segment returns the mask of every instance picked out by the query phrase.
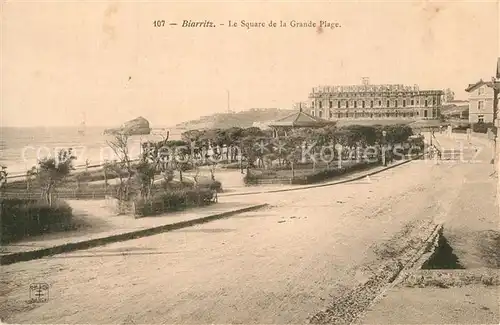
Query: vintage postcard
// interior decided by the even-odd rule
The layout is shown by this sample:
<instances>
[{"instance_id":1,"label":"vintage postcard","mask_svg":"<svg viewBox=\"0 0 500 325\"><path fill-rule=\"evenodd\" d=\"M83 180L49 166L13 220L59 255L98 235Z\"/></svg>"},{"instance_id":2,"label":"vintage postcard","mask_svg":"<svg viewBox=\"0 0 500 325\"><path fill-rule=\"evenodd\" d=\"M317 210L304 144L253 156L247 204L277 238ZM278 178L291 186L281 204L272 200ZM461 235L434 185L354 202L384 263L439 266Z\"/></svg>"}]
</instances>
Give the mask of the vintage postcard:
<instances>
[{"instance_id":1,"label":"vintage postcard","mask_svg":"<svg viewBox=\"0 0 500 325\"><path fill-rule=\"evenodd\" d=\"M111 1L5 0L1 2L0 73L0 153L1 283L0 322L11 324L500 324L500 247L499 188L500 146L498 138L500 85L500 4L498 0L468 1Z\"/></svg>"}]
</instances>

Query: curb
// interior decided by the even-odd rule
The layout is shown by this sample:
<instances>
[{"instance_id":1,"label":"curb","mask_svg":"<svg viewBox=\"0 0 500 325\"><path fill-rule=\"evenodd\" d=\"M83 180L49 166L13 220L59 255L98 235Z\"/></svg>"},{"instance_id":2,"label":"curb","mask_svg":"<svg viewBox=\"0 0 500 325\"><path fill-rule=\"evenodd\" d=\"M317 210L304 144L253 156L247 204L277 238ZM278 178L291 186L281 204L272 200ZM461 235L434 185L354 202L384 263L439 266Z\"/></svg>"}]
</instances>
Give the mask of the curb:
<instances>
[{"instance_id":1,"label":"curb","mask_svg":"<svg viewBox=\"0 0 500 325\"><path fill-rule=\"evenodd\" d=\"M404 282L410 275L420 268L435 250L439 237L443 230L443 224L435 224L430 233L425 241L420 247L416 253L412 255L408 261L393 275L392 281L388 282L386 286L371 300L367 307L354 318L349 324L352 325L361 325L361 321L366 315L369 310L376 304L383 300L389 290ZM430 250L427 254L426 252Z\"/></svg>"},{"instance_id":2,"label":"curb","mask_svg":"<svg viewBox=\"0 0 500 325\"><path fill-rule=\"evenodd\" d=\"M282 189L271 190L258 192L254 192L234 193L233 194L229 193L224 195L219 194L219 197L226 197L235 196L250 195L270 193L284 192L300 190L329 186L341 184L359 180L365 178L365 177L374 175L393 168L406 164L414 160L420 159L423 155L416 156L418 157L410 159L404 161L390 166L386 166L386 167L376 171L369 172L365 174L351 178L343 180L326 183L310 185L302 186L294 188Z\"/></svg>"},{"instance_id":3,"label":"curb","mask_svg":"<svg viewBox=\"0 0 500 325\"><path fill-rule=\"evenodd\" d=\"M260 204L244 208L229 211L204 217L164 225L115 235L72 243L68 243L51 247L25 252L19 252L4 255L0 257L0 265L7 265L19 262L28 261L54 255L78 250L87 249L116 242L124 241L144 237L188 227L198 224L206 223L215 220L229 217L237 214L255 210L268 206L268 204Z\"/></svg>"},{"instance_id":4,"label":"curb","mask_svg":"<svg viewBox=\"0 0 500 325\"><path fill-rule=\"evenodd\" d=\"M358 325L365 324L362 319L375 303L384 297L387 291L395 285L400 278L405 272L413 267L421 254L427 250L430 245L434 242L434 237L441 226L431 222L424 231L423 236L424 240L421 246L413 247L410 243L406 248L410 250L407 255L404 251L402 257L392 258L382 263L379 269L373 273L367 280L360 282L345 294L333 300L325 309L315 314L308 319L308 324L339 324Z\"/></svg>"}]
</instances>

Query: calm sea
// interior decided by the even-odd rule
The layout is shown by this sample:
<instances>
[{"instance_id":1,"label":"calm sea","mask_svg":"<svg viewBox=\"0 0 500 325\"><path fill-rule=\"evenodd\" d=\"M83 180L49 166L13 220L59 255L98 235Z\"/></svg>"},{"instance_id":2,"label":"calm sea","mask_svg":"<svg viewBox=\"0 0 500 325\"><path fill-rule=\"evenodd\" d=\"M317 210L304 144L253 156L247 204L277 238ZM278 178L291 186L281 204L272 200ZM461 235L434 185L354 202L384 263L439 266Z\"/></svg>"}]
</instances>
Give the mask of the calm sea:
<instances>
[{"instance_id":1,"label":"calm sea","mask_svg":"<svg viewBox=\"0 0 500 325\"><path fill-rule=\"evenodd\" d=\"M36 164L39 159L53 155L63 148L73 148L73 152L77 157L75 164L76 166L85 165L87 160L92 164L99 164L106 160L111 160L115 158L114 154L110 147L107 145L107 141L111 140L113 136L103 135L104 128L98 127L87 127L83 135L79 134L77 127L40 127L26 128L4 127L0 129L0 164L7 166L9 175L23 174L30 168ZM131 136L129 140L129 150L133 159L139 155L140 143L149 140L153 141L162 139L162 137L155 128L153 134L145 136ZM183 130L168 128L170 135L169 140L175 140L180 139Z\"/></svg>"}]
</instances>

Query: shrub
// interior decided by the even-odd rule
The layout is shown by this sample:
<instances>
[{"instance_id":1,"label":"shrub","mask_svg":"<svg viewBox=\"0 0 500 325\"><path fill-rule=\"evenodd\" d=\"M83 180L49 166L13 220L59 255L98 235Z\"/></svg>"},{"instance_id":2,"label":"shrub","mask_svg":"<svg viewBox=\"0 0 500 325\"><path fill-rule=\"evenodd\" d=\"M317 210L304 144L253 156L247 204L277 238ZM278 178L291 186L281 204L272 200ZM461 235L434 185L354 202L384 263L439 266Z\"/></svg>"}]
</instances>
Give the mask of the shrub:
<instances>
[{"instance_id":1,"label":"shrub","mask_svg":"<svg viewBox=\"0 0 500 325\"><path fill-rule=\"evenodd\" d=\"M459 133L466 133L467 129L469 129L471 127L470 124L463 124L456 126L452 128L452 132Z\"/></svg>"},{"instance_id":2,"label":"shrub","mask_svg":"<svg viewBox=\"0 0 500 325\"><path fill-rule=\"evenodd\" d=\"M248 170L247 174L244 177L244 183L247 185L253 185L258 184L258 181L260 177L259 176L254 174L252 171Z\"/></svg>"},{"instance_id":3,"label":"shrub","mask_svg":"<svg viewBox=\"0 0 500 325\"><path fill-rule=\"evenodd\" d=\"M342 175L346 173L351 172L360 171L371 167L380 164L380 162L362 162L351 166L332 169L330 170L323 170L316 173L298 177L296 177L292 180L292 184L296 184L301 185L313 183L318 182L325 180Z\"/></svg>"},{"instance_id":4,"label":"shrub","mask_svg":"<svg viewBox=\"0 0 500 325\"><path fill-rule=\"evenodd\" d=\"M489 127L496 136L497 131L496 127L492 124L494 123L476 123L472 125L472 128L473 132L480 133L487 133L487 129L488 131Z\"/></svg>"},{"instance_id":5,"label":"shrub","mask_svg":"<svg viewBox=\"0 0 500 325\"><path fill-rule=\"evenodd\" d=\"M211 189L209 190L217 191L218 193L222 192L222 184L220 181L209 179L211 178L201 178L198 183L198 185L200 188Z\"/></svg>"},{"instance_id":6,"label":"shrub","mask_svg":"<svg viewBox=\"0 0 500 325\"><path fill-rule=\"evenodd\" d=\"M220 164L220 168L227 169L240 169L241 167L241 166L240 162L232 162L230 163L226 163ZM243 168L246 168L247 164L246 161L243 161L242 166L243 164Z\"/></svg>"},{"instance_id":7,"label":"shrub","mask_svg":"<svg viewBox=\"0 0 500 325\"><path fill-rule=\"evenodd\" d=\"M105 178L104 171L100 169L100 170L78 172L73 175L68 176L68 180L75 181L79 180L81 182L86 182L101 181L105 180ZM117 173L113 171L109 171L108 173L107 171L107 178L108 180L116 178L118 178L118 173ZM122 177L126 178L128 174L126 172L122 172Z\"/></svg>"},{"instance_id":8,"label":"shrub","mask_svg":"<svg viewBox=\"0 0 500 325\"><path fill-rule=\"evenodd\" d=\"M52 208L46 203L35 200L19 199L0 199L2 222L2 235L1 242L6 243L22 239L27 236L34 236L46 233L58 231L65 231L74 229L75 227L72 223L72 209L66 202L60 201L53 202Z\"/></svg>"},{"instance_id":9,"label":"shrub","mask_svg":"<svg viewBox=\"0 0 500 325\"><path fill-rule=\"evenodd\" d=\"M182 210L189 207L202 206L210 204L213 199L213 191L209 189L202 189L190 189L170 190L154 194L152 197L147 199L139 198L134 201L135 205L135 214L138 216L150 216L172 211Z\"/></svg>"}]
</instances>

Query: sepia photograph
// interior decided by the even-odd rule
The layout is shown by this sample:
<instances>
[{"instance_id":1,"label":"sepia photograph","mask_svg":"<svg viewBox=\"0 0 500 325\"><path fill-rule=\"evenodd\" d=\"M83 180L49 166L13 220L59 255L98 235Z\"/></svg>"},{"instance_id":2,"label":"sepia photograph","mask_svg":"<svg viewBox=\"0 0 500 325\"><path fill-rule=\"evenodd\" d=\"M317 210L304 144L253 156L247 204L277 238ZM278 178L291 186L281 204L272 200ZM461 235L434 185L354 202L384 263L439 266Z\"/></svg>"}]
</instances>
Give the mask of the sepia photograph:
<instances>
[{"instance_id":1,"label":"sepia photograph","mask_svg":"<svg viewBox=\"0 0 500 325\"><path fill-rule=\"evenodd\" d=\"M500 324L500 125L500 4L499 0L319 1L225 1L3 0L1 4L0 67L0 324L17 324Z\"/></svg>"}]
</instances>

